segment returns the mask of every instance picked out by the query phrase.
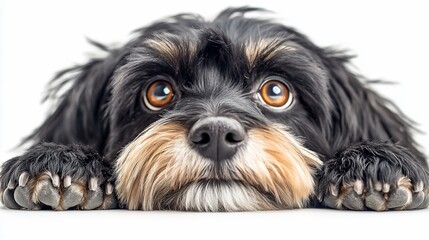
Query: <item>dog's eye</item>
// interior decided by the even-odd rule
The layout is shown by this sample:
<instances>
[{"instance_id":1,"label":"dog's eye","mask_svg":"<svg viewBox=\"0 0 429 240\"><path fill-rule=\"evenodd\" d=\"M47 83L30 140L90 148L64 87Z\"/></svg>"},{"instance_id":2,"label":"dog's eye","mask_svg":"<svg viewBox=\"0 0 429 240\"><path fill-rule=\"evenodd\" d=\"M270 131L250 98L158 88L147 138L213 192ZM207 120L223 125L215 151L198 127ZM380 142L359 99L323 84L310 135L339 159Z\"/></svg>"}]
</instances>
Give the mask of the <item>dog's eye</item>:
<instances>
[{"instance_id":1,"label":"dog's eye","mask_svg":"<svg viewBox=\"0 0 429 240\"><path fill-rule=\"evenodd\" d=\"M277 80L269 80L264 83L260 88L258 94L259 99L263 102L271 107L275 108L282 109L289 107L292 102L292 97L288 88L284 82Z\"/></svg>"},{"instance_id":2,"label":"dog's eye","mask_svg":"<svg viewBox=\"0 0 429 240\"><path fill-rule=\"evenodd\" d=\"M164 80L157 80L150 84L146 91L144 98L144 102L147 108L151 109L149 110L157 111L168 105L173 99L174 95L173 89L171 85L171 84Z\"/></svg>"}]
</instances>

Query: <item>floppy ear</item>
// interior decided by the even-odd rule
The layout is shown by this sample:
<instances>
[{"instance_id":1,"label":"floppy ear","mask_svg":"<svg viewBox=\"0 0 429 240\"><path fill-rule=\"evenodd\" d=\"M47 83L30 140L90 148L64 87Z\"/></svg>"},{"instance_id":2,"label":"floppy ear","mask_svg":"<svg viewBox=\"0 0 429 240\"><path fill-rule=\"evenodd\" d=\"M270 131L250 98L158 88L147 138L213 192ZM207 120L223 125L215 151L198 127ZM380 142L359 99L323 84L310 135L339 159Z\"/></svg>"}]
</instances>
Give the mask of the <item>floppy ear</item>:
<instances>
[{"instance_id":1,"label":"floppy ear","mask_svg":"<svg viewBox=\"0 0 429 240\"><path fill-rule=\"evenodd\" d=\"M58 98L58 103L55 109L43 123L29 136L24 141L34 140L37 142L43 141L64 144L76 143L89 145L101 151L108 133L108 125L104 119L104 107L108 100L109 96L109 87L112 76L115 70L124 58L126 54L123 50L110 50L101 44L90 41L94 45L103 50L108 52L108 56L104 58L91 59L88 63L61 71L55 76L53 80L49 83L46 96L43 100ZM67 86L71 85L70 89L64 90ZM66 92L59 96L60 91Z\"/></svg>"},{"instance_id":2,"label":"floppy ear","mask_svg":"<svg viewBox=\"0 0 429 240\"><path fill-rule=\"evenodd\" d=\"M351 144L366 141L386 141L397 143L410 149L417 159L424 162L424 155L419 151L411 133L415 128L412 126L413 122L403 114L393 102L381 96L374 91L370 89L370 85L381 81L368 81L363 77L353 73L346 67L351 57L342 52L325 49L321 59L328 70L330 77L330 86L329 93L334 105L332 116L332 128L329 132L328 138L333 151L345 148Z\"/></svg>"}]
</instances>

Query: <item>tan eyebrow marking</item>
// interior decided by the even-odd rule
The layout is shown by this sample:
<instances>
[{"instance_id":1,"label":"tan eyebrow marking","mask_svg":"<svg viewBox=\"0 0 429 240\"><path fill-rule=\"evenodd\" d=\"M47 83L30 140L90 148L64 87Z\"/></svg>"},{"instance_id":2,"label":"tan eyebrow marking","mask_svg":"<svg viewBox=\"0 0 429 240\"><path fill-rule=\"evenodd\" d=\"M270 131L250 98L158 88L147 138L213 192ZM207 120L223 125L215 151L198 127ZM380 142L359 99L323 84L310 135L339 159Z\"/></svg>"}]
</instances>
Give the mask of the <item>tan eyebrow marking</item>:
<instances>
[{"instance_id":1,"label":"tan eyebrow marking","mask_svg":"<svg viewBox=\"0 0 429 240\"><path fill-rule=\"evenodd\" d=\"M165 34L160 34L153 37L149 39L145 40L145 45L146 44L151 48L156 50L163 56L169 60L177 66L180 58L185 58L191 59L195 56L196 52L196 47L194 42L186 39L180 41L179 39L177 43L171 40L170 38L175 35Z\"/></svg>"},{"instance_id":2,"label":"tan eyebrow marking","mask_svg":"<svg viewBox=\"0 0 429 240\"><path fill-rule=\"evenodd\" d=\"M156 39L149 39L145 41L146 44L152 48L157 50L158 51L163 55L171 60L176 59L179 57L179 46L176 45L167 39L162 39L158 38Z\"/></svg>"},{"instance_id":3,"label":"tan eyebrow marking","mask_svg":"<svg viewBox=\"0 0 429 240\"><path fill-rule=\"evenodd\" d=\"M293 44L288 44L288 42L283 42L283 40L275 38L266 38L262 39L255 40L251 39L244 45L245 54L247 58L249 67L252 68L255 66L256 62L259 58L263 58L264 61L270 60L270 59L280 52L286 53L293 52L297 50Z\"/></svg>"}]
</instances>

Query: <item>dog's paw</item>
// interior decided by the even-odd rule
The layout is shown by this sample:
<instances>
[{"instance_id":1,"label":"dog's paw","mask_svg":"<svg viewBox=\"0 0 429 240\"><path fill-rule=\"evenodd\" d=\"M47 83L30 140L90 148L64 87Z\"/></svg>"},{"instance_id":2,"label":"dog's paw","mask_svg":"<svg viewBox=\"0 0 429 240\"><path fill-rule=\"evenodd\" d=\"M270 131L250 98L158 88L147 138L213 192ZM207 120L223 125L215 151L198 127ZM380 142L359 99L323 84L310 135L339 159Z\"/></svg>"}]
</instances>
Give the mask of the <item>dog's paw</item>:
<instances>
[{"instance_id":1,"label":"dog's paw","mask_svg":"<svg viewBox=\"0 0 429 240\"><path fill-rule=\"evenodd\" d=\"M117 203L110 177L110 171L108 167L103 164L99 155L94 151L89 148L75 145L67 146L48 143L42 143L30 149L22 156L10 160L3 165L0 178L0 198L5 206L12 209L28 209L32 210L43 209L65 210L70 209L107 209L116 207Z\"/></svg>"},{"instance_id":2,"label":"dog's paw","mask_svg":"<svg viewBox=\"0 0 429 240\"><path fill-rule=\"evenodd\" d=\"M365 210L369 209L377 211L392 210L415 209L426 208L429 204L429 190L427 186L425 188L422 182L417 183L413 185L410 179L401 176L395 184L378 182L366 184L361 180L357 180L353 182L344 183L339 187L334 184L329 185L329 192L325 196L323 201L325 205L331 208L357 210Z\"/></svg>"},{"instance_id":3,"label":"dog's paw","mask_svg":"<svg viewBox=\"0 0 429 240\"><path fill-rule=\"evenodd\" d=\"M326 206L331 208L357 210L373 210L377 211L415 209L427 208L429 204L429 175L427 170L411 158L414 157L405 149L399 146L388 144L380 144L368 143L351 147L325 163L323 170L319 178L318 195L320 201Z\"/></svg>"}]
</instances>

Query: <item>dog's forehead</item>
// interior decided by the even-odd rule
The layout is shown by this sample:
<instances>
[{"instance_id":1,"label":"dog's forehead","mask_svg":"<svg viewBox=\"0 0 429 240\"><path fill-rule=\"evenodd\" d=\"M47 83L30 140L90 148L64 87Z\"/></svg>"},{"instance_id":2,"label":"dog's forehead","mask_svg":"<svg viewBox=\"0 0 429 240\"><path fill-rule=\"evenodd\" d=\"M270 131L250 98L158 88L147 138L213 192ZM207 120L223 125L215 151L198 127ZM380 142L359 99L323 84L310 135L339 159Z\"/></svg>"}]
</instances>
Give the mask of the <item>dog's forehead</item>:
<instances>
[{"instance_id":1,"label":"dog's forehead","mask_svg":"<svg viewBox=\"0 0 429 240\"><path fill-rule=\"evenodd\" d=\"M273 64L281 56L285 56L301 50L301 47L291 39L294 36L287 32L267 29L263 32L257 31L250 25L245 28L240 28L236 31L232 28L222 28L218 26L207 26L203 28L182 28L181 31L175 31L159 29L142 40L142 45L149 49L157 57L164 59L173 68L179 71L180 67L191 68L197 65L200 67L210 65L211 70L217 67L222 72L236 73L248 76L259 66L269 67L269 64Z\"/></svg>"},{"instance_id":2,"label":"dog's forehead","mask_svg":"<svg viewBox=\"0 0 429 240\"><path fill-rule=\"evenodd\" d=\"M219 52L223 50L222 47L226 48L227 51L238 53L243 53L250 65L253 64L257 58L263 56L266 58L274 57L277 52L283 51L288 52L297 50L296 45L290 37L294 37L286 32L274 32L264 31L265 34L258 33L249 27L249 29L240 29L244 34L238 35L230 29L227 32L222 29L211 27L207 27L203 29L196 29L190 28L186 31L176 32L171 32L160 30L143 39L142 44L157 51L162 55L176 60L185 57L184 55L188 55L188 57L193 57L205 50L205 46L215 44Z\"/></svg>"},{"instance_id":3,"label":"dog's forehead","mask_svg":"<svg viewBox=\"0 0 429 240\"><path fill-rule=\"evenodd\" d=\"M142 42L144 44L157 51L164 56L174 59L179 59L185 57L184 55L190 55L187 57L193 57L200 52L205 50L201 45L216 44L219 46L224 46L229 50L243 53L250 65L253 65L258 58L263 56L269 59L279 52L287 53L293 51L297 51L297 45L284 34L280 34L271 36L255 36L249 35L244 38L230 38L228 34L214 31L217 36L212 35L208 37L202 34L198 34L194 31L192 34L180 35L173 34L166 32L165 33L161 32L153 35ZM216 42L216 40L224 41L222 42Z\"/></svg>"},{"instance_id":4,"label":"dog's forehead","mask_svg":"<svg viewBox=\"0 0 429 240\"><path fill-rule=\"evenodd\" d=\"M234 92L245 93L253 91L269 76L279 76L288 81L294 89L313 88L326 89L327 83L326 74L314 47L305 37L294 30L280 24L267 21L257 21L250 19L238 18L241 20L226 20L219 23L210 23L193 20L185 23L177 22L164 22L149 27L142 31L137 44L131 46L131 52L124 65L117 70L114 85L116 89L134 84L136 89L155 77L162 75L169 77L176 82L182 93L190 89L189 93L205 95L211 92L224 92L229 86Z\"/></svg>"}]
</instances>

